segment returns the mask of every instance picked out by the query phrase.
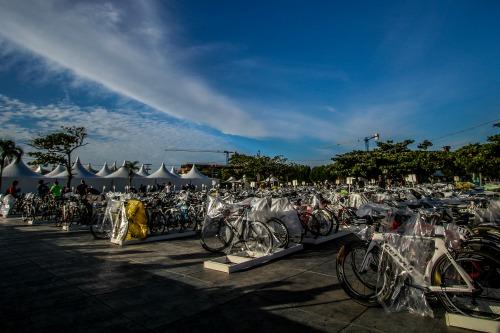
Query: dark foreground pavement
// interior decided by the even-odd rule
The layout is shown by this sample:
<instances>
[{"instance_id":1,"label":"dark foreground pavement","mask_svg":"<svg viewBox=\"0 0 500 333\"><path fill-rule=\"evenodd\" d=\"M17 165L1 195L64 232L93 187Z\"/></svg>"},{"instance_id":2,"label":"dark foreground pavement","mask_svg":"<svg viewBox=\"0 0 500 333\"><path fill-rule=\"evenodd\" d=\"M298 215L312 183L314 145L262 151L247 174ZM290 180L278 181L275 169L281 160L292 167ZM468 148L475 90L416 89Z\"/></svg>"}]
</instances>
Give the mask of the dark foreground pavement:
<instances>
[{"instance_id":1,"label":"dark foreground pavement","mask_svg":"<svg viewBox=\"0 0 500 333\"><path fill-rule=\"evenodd\" d=\"M203 261L214 256L203 250L196 238L135 245L121 248L106 241L94 240L89 232L66 233L52 226L29 226L16 219L0 219L0 332L197 332L337 332L467 332L462 330L445 327L442 308L435 308L435 318L424 318L404 313L386 314L381 308L367 308L350 300L339 285L335 274L335 255L342 241L307 248L303 251L254 269L229 275L203 269Z\"/></svg>"}]
</instances>

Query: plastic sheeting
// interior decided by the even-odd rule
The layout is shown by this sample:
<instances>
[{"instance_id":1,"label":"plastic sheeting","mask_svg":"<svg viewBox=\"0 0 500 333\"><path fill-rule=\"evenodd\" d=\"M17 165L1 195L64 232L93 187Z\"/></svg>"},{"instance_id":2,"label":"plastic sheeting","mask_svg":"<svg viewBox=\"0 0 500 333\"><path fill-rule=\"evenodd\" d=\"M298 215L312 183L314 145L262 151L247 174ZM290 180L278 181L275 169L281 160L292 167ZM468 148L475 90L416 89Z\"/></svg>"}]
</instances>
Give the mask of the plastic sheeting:
<instances>
[{"instance_id":1,"label":"plastic sheeting","mask_svg":"<svg viewBox=\"0 0 500 333\"><path fill-rule=\"evenodd\" d=\"M4 196L0 194L0 215L7 218L14 205L16 201L16 200L12 195L8 194Z\"/></svg>"},{"instance_id":2,"label":"plastic sheeting","mask_svg":"<svg viewBox=\"0 0 500 333\"><path fill-rule=\"evenodd\" d=\"M132 199L127 201L126 210L126 217L128 224L128 230L126 235L125 240L140 239L145 239L148 235L147 219L144 204L141 200Z\"/></svg>"},{"instance_id":3,"label":"plastic sheeting","mask_svg":"<svg viewBox=\"0 0 500 333\"><path fill-rule=\"evenodd\" d=\"M383 237L384 241L380 255L379 280L384 282L378 285L382 286L379 292L379 301L388 312L392 312L407 311L414 314L433 317L433 312L429 305L424 293L424 289L419 287L423 282L427 265L434 253L434 243L433 239L428 237L434 234L434 225L426 221L420 214L416 214L402 229L402 233L385 233ZM421 279L421 281L414 281L413 278Z\"/></svg>"}]
</instances>

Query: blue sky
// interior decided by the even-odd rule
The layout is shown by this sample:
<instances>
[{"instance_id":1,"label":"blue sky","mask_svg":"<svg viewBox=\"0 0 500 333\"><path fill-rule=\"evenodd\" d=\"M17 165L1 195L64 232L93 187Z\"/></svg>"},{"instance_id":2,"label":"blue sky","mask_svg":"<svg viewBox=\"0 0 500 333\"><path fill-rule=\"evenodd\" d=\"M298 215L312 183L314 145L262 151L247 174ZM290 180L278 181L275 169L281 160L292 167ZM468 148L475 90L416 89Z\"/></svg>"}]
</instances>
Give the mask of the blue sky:
<instances>
[{"instance_id":1,"label":"blue sky","mask_svg":"<svg viewBox=\"0 0 500 333\"><path fill-rule=\"evenodd\" d=\"M82 159L98 165L106 161L130 159L159 165L163 160L172 165L187 161L222 162L223 154L166 153L163 148L223 150L228 149L250 154L260 151L269 155L282 154L290 159L313 165L326 163L333 154L363 147L362 137L378 132L383 140L432 139L500 118L500 3L495 1L353 1L349 2L323 1L66 1L62 0L18 1L0 0L0 136L13 138L22 143L40 133L46 133L62 125L80 125L88 127L90 144L80 151ZM454 149L470 142L482 141L495 132L490 123L482 127L437 139L434 146L451 145Z\"/></svg>"}]
</instances>

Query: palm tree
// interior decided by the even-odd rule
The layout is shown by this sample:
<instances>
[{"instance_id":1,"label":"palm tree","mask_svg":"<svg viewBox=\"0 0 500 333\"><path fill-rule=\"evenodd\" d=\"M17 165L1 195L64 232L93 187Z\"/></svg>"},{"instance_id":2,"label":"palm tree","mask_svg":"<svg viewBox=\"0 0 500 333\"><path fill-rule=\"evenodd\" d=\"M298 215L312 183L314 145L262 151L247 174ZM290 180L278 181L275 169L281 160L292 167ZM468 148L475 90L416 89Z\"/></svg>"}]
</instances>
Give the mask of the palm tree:
<instances>
[{"instance_id":1,"label":"palm tree","mask_svg":"<svg viewBox=\"0 0 500 333\"><path fill-rule=\"evenodd\" d=\"M17 161L22 155L23 151L20 147L16 146L15 142L11 140L8 140L0 139L0 189L2 185L2 177L3 173L4 165L8 157L9 159L14 157Z\"/></svg>"},{"instance_id":2,"label":"palm tree","mask_svg":"<svg viewBox=\"0 0 500 333\"><path fill-rule=\"evenodd\" d=\"M134 178L135 172L137 172L139 169L139 165L138 167L139 161L125 161L124 166L125 170L126 168L128 172L128 182L129 187L131 187L133 176Z\"/></svg>"}]
</instances>

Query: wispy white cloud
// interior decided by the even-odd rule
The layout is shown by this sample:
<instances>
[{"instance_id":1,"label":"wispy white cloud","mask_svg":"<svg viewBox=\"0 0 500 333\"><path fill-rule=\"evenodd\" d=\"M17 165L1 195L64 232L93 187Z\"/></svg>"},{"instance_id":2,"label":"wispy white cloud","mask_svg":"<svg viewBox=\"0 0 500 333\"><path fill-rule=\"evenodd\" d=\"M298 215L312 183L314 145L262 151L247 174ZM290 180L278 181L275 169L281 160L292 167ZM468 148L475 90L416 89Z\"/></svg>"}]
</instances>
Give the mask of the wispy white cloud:
<instances>
[{"instance_id":1,"label":"wispy white cloud","mask_svg":"<svg viewBox=\"0 0 500 333\"><path fill-rule=\"evenodd\" d=\"M0 35L14 43L70 71L79 77L98 83L102 86L175 117L210 126L225 133L254 137L259 137L267 135L262 123L256 120L252 114L244 110L234 101L209 87L203 80L181 67L175 54L177 49L169 40L169 22L161 22L150 3L142 2L132 2L118 7L111 3L56 1L14 1L2 0L0 4Z\"/></svg>"},{"instance_id":2,"label":"wispy white cloud","mask_svg":"<svg viewBox=\"0 0 500 333\"><path fill-rule=\"evenodd\" d=\"M208 154L197 154L196 158L191 155L180 153L168 153L163 150L168 147L195 149L231 149L231 145L223 139L206 133L198 128L184 124L171 123L161 119L148 110L143 110L141 117L137 116L136 112L130 109L110 110L99 106L82 108L71 103L63 102L57 104L39 105L23 102L0 94L0 122L2 126L1 133L3 137L12 138L25 145L26 149L31 150L25 144L35 136L57 130L59 126L75 124L86 127L89 133L89 145L83 148L78 152L84 161L90 161L96 164L111 160L139 160L157 165L163 161L173 164L181 164L188 160L207 161L223 161L221 157Z\"/></svg>"}]
</instances>

